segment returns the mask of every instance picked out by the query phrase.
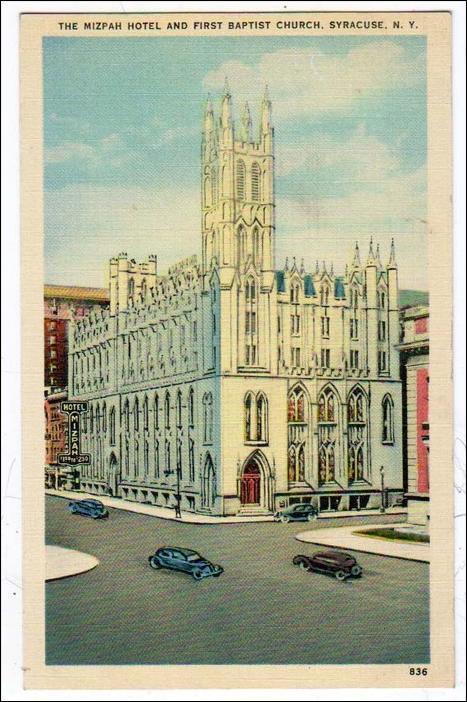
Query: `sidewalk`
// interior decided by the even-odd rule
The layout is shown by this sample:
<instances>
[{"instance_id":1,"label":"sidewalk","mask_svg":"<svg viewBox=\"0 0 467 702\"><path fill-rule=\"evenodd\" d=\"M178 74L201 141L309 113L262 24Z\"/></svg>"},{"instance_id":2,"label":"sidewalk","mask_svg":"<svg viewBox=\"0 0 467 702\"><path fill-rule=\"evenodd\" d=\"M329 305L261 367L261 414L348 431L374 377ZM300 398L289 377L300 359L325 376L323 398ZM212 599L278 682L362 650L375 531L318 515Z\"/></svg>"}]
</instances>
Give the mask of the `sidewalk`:
<instances>
[{"instance_id":1,"label":"sidewalk","mask_svg":"<svg viewBox=\"0 0 467 702\"><path fill-rule=\"evenodd\" d=\"M233 523L273 521L273 515L242 516L232 516L224 517L205 515L182 511L180 520L176 518L174 509L145 504L102 495L96 495L83 492L46 489L44 493L51 495L71 500L90 499L97 499L108 507L159 518L178 521L179 522L205 524L218 524Z\"/></svg>"},{"instance_id":2,"label":"sidewalk","mask_svg":"<svg viewBox=\"0 0 467 702\"><path fill-rule=\"evenodd\" d=\"M46 545L46 573L45 577L46 581L50 581L68 577L91 570L99 564L98 559L91 555L74 550L53 545Z\"/></svg>"},{"instance_id":3,"label":"sidewalk","mask_svg":"<svg viewBox=\"0 0 467 702\"><path fill-rule=\"evenodd\" d=\"M297 534L295 538L300 541L318 545L325 545L347 550L358 551L391 557L426 562L430 562L430 544L421 543L399 542L364 536L355 532L365 530L355 525L350 527L339 527L307 531ZM392 523L391 526L404 526L404 523ZM377 525L373 525L368 529L374 529ZM387 522L383 525L387 526Z\"/></svg>"},{"instance_id":4,"label":"sidewalk","mask_svg":"<svg viewBox=\"0 0 467 702\"><path fill-rule=\"evenodd\" d=\"M83 492L46 489L44 493L71 500L88 499L98 499L107 507L128 511L161 518L189 523L210 524L240 523L273 521L273 515L239 516L230 516L224 517L205 515L183 511L181 519L176 519L174 509L134 502L102 495L94 495ZM332 519L350 517L362 517L380 515L379 509L370 509L358 511L324 512L319 514L318 519ZM407 512L406 508L389 509L386 513L387 517L404 516Z\"/></svg>"}]
</instances>

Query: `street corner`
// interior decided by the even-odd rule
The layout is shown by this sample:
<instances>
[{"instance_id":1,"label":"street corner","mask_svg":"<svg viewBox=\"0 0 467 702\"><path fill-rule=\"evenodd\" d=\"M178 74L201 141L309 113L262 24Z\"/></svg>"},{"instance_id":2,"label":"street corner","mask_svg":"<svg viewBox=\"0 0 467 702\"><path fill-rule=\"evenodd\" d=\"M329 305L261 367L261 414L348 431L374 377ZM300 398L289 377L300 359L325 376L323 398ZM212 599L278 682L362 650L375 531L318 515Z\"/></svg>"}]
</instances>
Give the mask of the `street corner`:
<instances>
[{"instance_id":1,"label":"street corner","mask_svg":"<svg viewBox=\"0 0 467 702\"><path fill-rule=\"evenodd\" d=\"M87 572L95 568L99 564L99 560L95 557L89 554L70 549L52 545L46 545L46 563L45 580L48 582L70 577L76 575Z\"/></svg>"},{"instance_id":2,"label":"street corner","mask_svg":"<svg viewBox=\"0 0 467 702\"><path fill-rule=\"evenodd\" d=\"M429 543L399 540L374 536L373 532L378 531L376 524L365 528L353 526L337 527L318 530L309 530L296 534L295 538L299 541L308 543L318 546L326 546L338 549L343 549L408 560L430 563L430 552ZM394 528L405 526L395 523L390 526ZM381 525L383 531L386 524Z\"/></svg>"}]
</instances>

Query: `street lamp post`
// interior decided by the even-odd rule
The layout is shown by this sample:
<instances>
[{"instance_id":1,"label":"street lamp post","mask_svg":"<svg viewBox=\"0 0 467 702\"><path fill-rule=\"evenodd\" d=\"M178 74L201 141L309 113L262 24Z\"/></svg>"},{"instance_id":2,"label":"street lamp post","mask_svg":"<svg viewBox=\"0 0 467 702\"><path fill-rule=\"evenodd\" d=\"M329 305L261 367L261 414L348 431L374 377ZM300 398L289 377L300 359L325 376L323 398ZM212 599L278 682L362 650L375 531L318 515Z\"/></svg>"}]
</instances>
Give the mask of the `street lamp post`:
<instances>
[{"instance_id":1,"label":"street lamp post","mask_svg":"<svg viewBox=\"0 0 467 702\"><path fill-rule=\"evenodd\" d=\"M176 495L175 516L178 520L182 518L181 511L181 503L180 486L181 470L181 466L177 465L176 472L175 470L177 480L176 485ZM174 470L165 470L163 474L167 477L174 474Z\"/></svg>"},{"instance_id":2,"label":"street lamp post","mask_svg":"<svg viewBox=\"0 0 467 702\"><path fill-rule=\"evenodd\" d=\"M381 513L385 513L385 495L384 470L384 466L381 466L380 470L381 478L381 502L380 511Z\"/></svg>"}]
</instances>

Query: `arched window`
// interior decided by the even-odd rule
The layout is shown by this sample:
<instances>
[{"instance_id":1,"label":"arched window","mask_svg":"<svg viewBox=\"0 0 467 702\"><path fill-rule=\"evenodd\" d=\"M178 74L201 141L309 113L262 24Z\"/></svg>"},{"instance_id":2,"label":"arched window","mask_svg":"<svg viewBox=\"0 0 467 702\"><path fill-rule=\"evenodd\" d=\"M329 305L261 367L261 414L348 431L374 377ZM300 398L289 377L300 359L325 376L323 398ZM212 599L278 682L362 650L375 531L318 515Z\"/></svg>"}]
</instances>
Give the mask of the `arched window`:
<instances>
[{"instance_id":1,"label":"arched window","mask_svg":"<svg viewBox=\"0 0 467 702\"><path fill-rule=\"evenodd\" d=\"M256 400L256 415L257 419L256 434L258 441L267 441L268 431L268 406L266 397L263 393L259 393Z\"/></svg>"},{"instance_id":2,"label":"arched window","mask_svg":"<svg viewBox=\"0 0 467 702\"><path fill-rule=\"evenodd\" d=\"M99 435L101 428L101 423L100 408L99 404L97 404L96 409L96 431L97 435Z\"/></svg>"},{"instance_id":3,"label":"arched window","mask_svg":"<svg viewBox=\"0 0 467 702\"><path fill-rule=\"evenodd\" d=\"M305 397L304 392L301 387L297 387L289 394L288 405L288 422L305 422Z\"/></svg>"},{"instance_id":4,"label":"arched window","mask_svg":"<svg viewBox=\"0 0 467 702\"><path fill-rule=\"evenodd\" d=\"M145 440L144 445L144 474L145 478L148 474L149 470L149 445L147 440Z\"/></svg>"},{"instance_id":5,"label":"arched window","mask_svg":"<svg viewBox=\"0 0 467 702\"><path fill-rule=\"evenodd\" d=\"M292 303L298 303L299 299L300 287L298 283L293 283L290 290L290 298Z\"/></svg>"},{"instance_id":6,"label":"arched window","mask_svg":"<svg viewBox=\"0 0 467 702\"><path fill-rule=\"evenodd\" d=\"M148 431L149 427L149 411L148 398L146 395L144 399L143 410L143 426L145 431Z\"/></svg>"},{"instance_id":7,"label":"arched window","mask_svg":"<svg viewBox=\"0 0 467 702\"><path fill-rule=\"evenodd\" d=\"M261 266L262 260L262 245L261 247L262 242L261 233L258 227L253 228L253 259L256 266Z\"/></svg>"},{"instance_id":8,"label":"arched window","mask_svg":"<svg viewBox=\"0 0 467 702\"><path fill-rule=\"evenodd\" d=\"M245 398L244 402L245 412L245 440L249 441L253 440L252 421L253 406L254 402L252 393L248 393Z\"/></svg>"},{"instance_id":9,"label":"arched window","mask_svg":"<svg viewBox=\"0 0 467 702\"><path fill-rule=\"evenodd\" d=\"M134 406L134 429L135 431L139 431L139 404L137 396L135 399Z\"/></svg>"},{"instance_id":10,"label":"arched window","mask_svg":"<svg viewBox=\"0 0 467 702\"><path fill-rule=\"evenodd\" d=\"M256 285L254 279L250 277L250 278L247 279L245 289L245 295L246 301L251 302L255 302L256 300Z\"/></svg>"},{"instance_id":11,"label":"arched window","mask_svg":"<svg viewBox=\"0 0 467 702\"><path fill-rule=\"evenodd\" d=\"M328 285L323 285L321 288L320 293L320 298L322 307L323 306L327 306L329 303L329 289Z\"/></svg>"},{"instance_id":12,"label":"arched window","mask_svg":"<svg viewBox=\"0 0 467 702\"><path fill-rule=\"evenodd\" d=\"M115 413L115 409L113 406L110 411L109 417L110 433L110 444L111 446L115 446L116 440L116 432Z\"/></svg>"},{"instance_id":13,"label":"arched window","mask_svg":"<svg viewBox=\"0 0 467 702\"><path fill-rule=\"evenodd\" d=\"M139 443L137 439L135 439L134 450L134 476L137 478L139 475Z\"/></svg>"},{"instance_id":14,"label":"arched window","mask_svg":"<svg viewBox=\"0 0 467 702\"><path fill-rule=\"evenodd\" d=\"M177 396L177 427L181 429L182 423L182 395L181 391L178 391Z\"/></svg>"},{"instance_id":15,"label":"arched window","mask_svg":"<svg viewBox=\"0 0 467 702\"><path fill-rule=\"evenodd\" d=\"M156 394L154 400L154 429L157 431L159 428L159 397L157 393Z\"/></svg>"},{"instance_id":16,"label":"arched window","mask_svg":"<svg viewBox=\"0 0 467 702\"><path fill-rule=\"evenodd\" d=\"M320 485L335 480L336 460L336 454L338 438L338 412L336 396L332 388L326 387L321 393L318 399L318 481Z\"/></svg>"},{"instance_id":17,"label":"arched window","mask_svg":"<svg viewBox=\"0 0 467 702\"><path fill-rule=\"evenodd\" d=\"M246 280L245 289L245 365L249 366L253 366L257 364L257 334L258 330L257 307L257 293L255 280L251 277Z\"/></svg>"},{"instance_id":18,"label":"arched window","mask_svg":"<svg viewBox=\"0 0 467 702\"><path fill-rule=\"evenodd\" d=\"M143 278L141 282L140 291L141 289L141 296L144 298L146 296L147 288L147 283L145 278Z\"/></svg>"},{"instance_id":19,"label":"arched window","mask_svg":"<svg viewBox=\"0 0 467 702\"><path fill-rule=\"evenodd\" d=\"M102 425L103 433L106 434L107 432L107 411L106 404L104 401L102 409Z\"/></svg>"},{"instance_id":20,"label":"arched window","mask_svg":"<svg viewBox=\"0 0 467 702\"><path fill-rule=\"evenodd\" d=\"M236 190L237 198L241 200L245 200L245 165L243 160L238 160L236 166Z\"/></svg>"},{"instance_id":21,"label":"arched window","mask_svg":"<svg viewBox=\"0 0 467 702\"><path fill-rule=\"evenodd\" d=\"M393 444L394 442L394 406L392 398L389 394L384 396L382 403L382 443Z\"/></svg>"},{"instance_id":22,"label":"arched window","mask_svg":"<svg viewBox=\"0 0 467 702\"><path fill-rule=\"evenodd\" d=\"M367 448L367 400L361 388L357 387L350 392L348 399L348 408L347 412L348 416L347 441L348 455L348 479L350 483L356 480L363 480L365 477L365 467L364 458Z\"/></svg>"},{"instance_id":23,"label":"arched window","mask_svg":"<svg viewBox=\"0 0 467 702\"><path fill-rule=\"evenodd\" d=\"M167 392L165 396L164 410L165 426L166 429L170 428L170 396L168 392Z\"/></svg>"},{"instance_id":24,"label":"arched window","mask_svg":"<svg viewBox=\"0 0 467 702\"><path fill-rule=\"evenodd\" d=\"M288 479L290 483L305 482L307 446L309 438L308 415L308 407L304 390L301 386L297 386L290 391L288 398L287 414L288 426Z\"/></svg>"},{"instance_id":25,"label":"arched window","mask_svg":"<svg viewBox=\"0 0 467 702\"><path fill-rule=\"evenodd\" d=\"M189 440L189 477L190 483L193 483L195 479L195 464L194 445L194 441L191 437Z\"/></svg>"},{"instance_id":26,"label":"arched window","mask_svg":"<svg viewBox=\"0 0 467 702\"><path fill-rule=\"evenodd\" d=\"M128 293L130 297L133 297L134 295L135 289L135 285L134 278L130 278L128 286Z\"/></svg>"},{"instance_id":27,"label":"arched window","mask_svg":"<svg viewBox=\"0 0 467 702\"><path fill-rule=\"evenodd\" d=\"M203 397L204 419L204 443L211 443L213 436L213 402L211 393L206 393Z\"/></svg>"},{"instance_id":28,"label":"arched window","mask_svg":"<svg viewBox=\"0 0 467 702\"><path fill-rule=\"evenodd\" d=\"M154 470L155 478L159 478L160 474L160 456L159 441L157 440L155 441L154 450Z\"/></svg>"},{"instance_id":29,"label":"arched window","mask_svg":"<svg viewBox=\"0 0 467 702\"><path fill-rule=\"evenodd\" d=\"M176 468L180 479L183 479L182 456L182 443L181 438L177 439L176 448Z\"/></svg>"},{"instance_id":30,"label":"arched window","mask_svg":"<svg viewBox=\"0 0 467 702\"><path fill-rule=\"evenodd\" d=\"M318 406L319 414L319 422L336 422L336 402L335 397L333 392L330 388L326 388L321 394L319 398Z\"/></svg>"},{"instance_id":31,"label":"arched window","mask_svg":"<svg viewBox=\"0 0 467 702\"><path fill-rule=\"evenodd\" d=\"M385 309L386 305L386 295L384 291L380 289L379 294L379 305L380 309Z\"/></svg>"},{"instance_id":32,"label":"arched window","mask_svg":"<svg viewBox=\"0 0 467 702\"><path fill-rule=\"evenodd\" d=\"M245 261L247 250L247 236L245 228L243 225L240 225L237 230L237 235L238 257L238 265L240 266Z\"/></svg>"},{"instance_id":33,"label":"arched window","mask_svg":"<svg viewBox=\"0 0 467 702\"><path fill-rule=\"evenodd\" d=\"M165 471L163 471L167 474L170 473L171 469L171 451L170 442L166 439L165 446Z\"/></svg>"},{"instance_id":34,"label":"arched window","mask_svg":"<svg viewBox=\"0 0 467 702\"><path fill-rule=\"evenodd\" d=\"M350 304L353 309L358 309L358 298L359 300L358 288L355 286L353 286L350 292Z\"/></svg>"},{"instance_id":35,"label":"arched window","mask_svg":"<svg viewBox=\"0 0 467 702\"><path fill-rule=\"evenodd\" d=\"M252 201L261 201L261 169L258 163L254 162L252 165L251 174L251 183Z\"/></svg>"},{"instance_id":36,"label":"arched window","mask_svg":"<svg viewBox=\"0 0 467 702\"><path fill-rule=\"evenodd\" d=\"M194 391L192 387L191 387L189 391L188 411L189 417L189 424L190 428L194 428Z\"/></svg>"},{"instance_id":37,"label":"arched window","mask_svg":"<svg viewBox=\"0 0 467 702\"><path fill-rule=\"evenodd\" d=\"M124 413L123 411L124 417L124 428L126 433L128 433L130 429L130 417L129 402L127 398L124 405Z\"/></svg>"}]
</instances>

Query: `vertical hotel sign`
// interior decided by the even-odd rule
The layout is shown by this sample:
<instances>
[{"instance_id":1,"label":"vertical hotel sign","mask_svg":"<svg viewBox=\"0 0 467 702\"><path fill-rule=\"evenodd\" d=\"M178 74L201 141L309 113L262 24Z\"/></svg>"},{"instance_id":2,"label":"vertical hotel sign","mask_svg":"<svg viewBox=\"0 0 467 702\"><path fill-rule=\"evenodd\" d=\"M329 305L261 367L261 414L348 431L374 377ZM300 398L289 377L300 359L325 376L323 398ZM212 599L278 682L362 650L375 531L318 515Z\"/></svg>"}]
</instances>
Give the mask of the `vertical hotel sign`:
<instances>
[{"instance_id":1,"label":"vertical hotel sign","mask_svg":"<svg viewBox=\"0 0 467 702\"><path fill-rule=\"evenodd\" d=\"M59 464L73 466L90 464L91 454L81 454L81 415L88 410L88 402L74 402L62 401L60 408L62 413L68 415L68 437L67 454L58 454L58 460Z\"/></svg>"}]
</instances>

